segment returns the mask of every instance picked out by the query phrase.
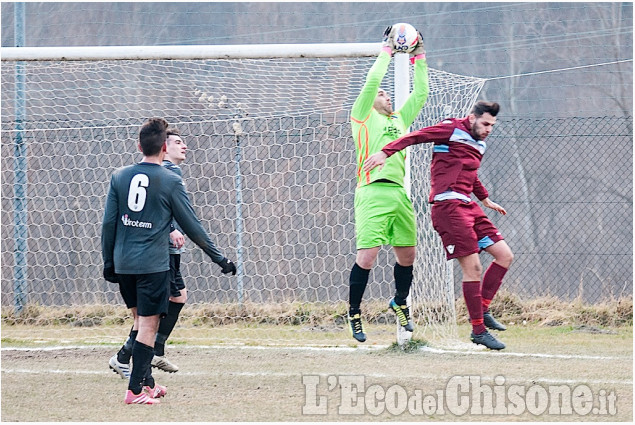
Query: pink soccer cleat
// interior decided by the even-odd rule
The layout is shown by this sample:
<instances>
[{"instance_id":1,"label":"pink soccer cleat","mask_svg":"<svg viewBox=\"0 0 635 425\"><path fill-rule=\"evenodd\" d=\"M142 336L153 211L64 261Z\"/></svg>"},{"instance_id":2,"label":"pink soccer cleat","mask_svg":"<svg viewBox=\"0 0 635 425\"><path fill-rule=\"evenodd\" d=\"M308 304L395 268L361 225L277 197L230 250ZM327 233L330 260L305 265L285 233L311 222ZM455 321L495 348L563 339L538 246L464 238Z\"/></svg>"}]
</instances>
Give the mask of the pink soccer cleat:
<instances>
[{"instance_id":1,"label":"pink soccer cleat","mask_svg":"<svg viewBox=\"0 0 635 425\"><path fill-rule=\"evenodd\" d=\"M147 393L149 397L153 399L157 399L166 395L167 391L166 387L155 383L154 389L148 386L144 386L143 388Z\"/></svg>"},{"instance_id":2,"label":"pink soccer cleat","mask_svg":"<svg viewBox=\"0 0 635 425\"><path fill-rule=\"evenodd\" d=\"M142 391L140 394L134 394L131 390L127 390L125 398L125 404L157 404L161 402L158 399L152 398L149 395Z\"/></svg>"}]
</instances>

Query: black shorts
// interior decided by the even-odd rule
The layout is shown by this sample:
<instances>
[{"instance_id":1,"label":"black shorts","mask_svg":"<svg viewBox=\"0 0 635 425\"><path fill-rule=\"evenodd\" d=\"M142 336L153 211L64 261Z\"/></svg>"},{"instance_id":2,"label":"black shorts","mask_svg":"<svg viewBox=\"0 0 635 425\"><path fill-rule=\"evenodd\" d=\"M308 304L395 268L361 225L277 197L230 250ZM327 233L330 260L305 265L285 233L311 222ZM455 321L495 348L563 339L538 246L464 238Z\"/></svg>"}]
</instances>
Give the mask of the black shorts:
<instances>
[{"instance_id":1,"label":"black shorts","mask_svg":"<svg viewBox=\"0 0 635 425\"><path fill-rule=\"evenodd\" d=\"M136 307L138 316L147 316L160 315L160 317L166 317L168 309L170 278L170 271L145 274L118 274L120 291L127 307L130 308Z\"/></svg>"},{"instance_id":2,"label":"black shorts","mask_svg":"<svg viewBox=\"0 0 635 425\"><path fill-rule=\"evenodd\" d=\"M175 297L179 297L181 294L180 290L184 289L185 285L180 271L180 254L170 254L170 296Z\"/></svg>"}]
</instances>

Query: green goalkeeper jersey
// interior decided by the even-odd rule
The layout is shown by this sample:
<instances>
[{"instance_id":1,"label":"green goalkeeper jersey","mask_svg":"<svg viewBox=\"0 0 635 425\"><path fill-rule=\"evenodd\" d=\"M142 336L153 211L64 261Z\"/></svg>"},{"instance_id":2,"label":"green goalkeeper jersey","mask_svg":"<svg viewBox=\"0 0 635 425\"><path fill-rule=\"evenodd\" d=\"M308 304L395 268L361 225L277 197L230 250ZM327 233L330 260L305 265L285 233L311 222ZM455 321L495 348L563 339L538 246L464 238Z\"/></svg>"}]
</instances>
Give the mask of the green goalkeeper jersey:
<instances>
[{"instance_id":1,"label":"green goalkeeper jersey","mask_svg":"<svg viewBox=\"0 0 635 425\"><path fill-rule=\"evenodd\" d=\"M351 115L352 132L356 147L357 169L357 188L381 179L389 180L403 186L404 182L406 150L396 153L387 159L383 168L378 167L367 173L363 172L362 167L364 162L367 157L379 151L387 144L406 134L408 127L412 124L427 100L428 94L428 69L426 59L422 58L414 60L414 89L400 109L388 116L378 113L373 107L382 80L388 69L391 57L388 53L382 51L369 71L364 85L352 108Z\"/></svg>"}]
</instances>

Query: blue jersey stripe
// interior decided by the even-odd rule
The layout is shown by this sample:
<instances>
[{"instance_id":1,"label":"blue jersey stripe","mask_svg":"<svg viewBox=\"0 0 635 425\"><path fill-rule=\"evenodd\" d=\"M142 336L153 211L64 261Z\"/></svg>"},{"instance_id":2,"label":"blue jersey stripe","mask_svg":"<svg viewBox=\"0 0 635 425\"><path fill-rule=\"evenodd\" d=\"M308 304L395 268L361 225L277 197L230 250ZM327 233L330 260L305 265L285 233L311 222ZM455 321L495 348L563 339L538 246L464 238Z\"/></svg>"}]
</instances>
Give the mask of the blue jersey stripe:
<instances>
[{"instance_id":1,"label":"blue jersey stripe","mask_svg":"<svg viewBox=\"0 0 635 425\"><path fill-rule=\"evenodd\" d=\"M445 153L449 152L449 145L441 144L439 145L435 145L433 149L433 152L441 152Z\"/></svg>"},{"instance_id":2,"label":"blue jersey stripe","mask_svg":"<svg viewBox=\"0 0 635 425\"><path fill-rule=\"evenodd\" d=\"M461 129L455 128L452 135L451 135L449 140L454 142L463 143L471 146L476 149L483 155L486 149L486 143L483 141L478 141L474 140L472 136L467 132Z\"/></svg>"}]
</instances>

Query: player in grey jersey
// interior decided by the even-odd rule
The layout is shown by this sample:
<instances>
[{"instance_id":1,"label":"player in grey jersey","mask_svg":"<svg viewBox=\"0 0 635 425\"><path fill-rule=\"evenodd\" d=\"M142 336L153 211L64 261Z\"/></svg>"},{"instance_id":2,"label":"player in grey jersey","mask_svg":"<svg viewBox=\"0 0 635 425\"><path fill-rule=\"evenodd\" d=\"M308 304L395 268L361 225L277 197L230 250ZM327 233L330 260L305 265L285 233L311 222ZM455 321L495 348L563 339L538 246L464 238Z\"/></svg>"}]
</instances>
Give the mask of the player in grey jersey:
<instances>
[{"instance_id":1,"label":"player in grey jersey","mask_svg":"<svg viewBox=\"0 0 635 425\"><path fill-rule=\"evenodd\" d=\"M167 123L163 118L151 118L142 125L139 135L139 148L143 154L142 162L118 169L112 175L104 213L101 241L105 280L119 284L122 297L132 313L138 333L132 347L132 357L133 365L125 398L125 404L155 404L168 392L166 388L155 383L151 373L151 362L154 355L154 345L160 317L165 317L168 311L170 258L167 243L173 218L177 221L188 237L200 247L221 269L222 273L236 273L236 266L220 253L200 223L192 207L181 178L161 165L166 153Z\"/></svg>"},{"instance_id":2,"label":"player in grey jersey","mask_svg":"<svg viewBox=\"0 0 635 425\"><path fill-rule=\"evenodd\" d=\"M167 315L160 320L154 347L155 354L150 365L170 373L178 372L179 368L165 357L165 344L176 324L181 310L187 299L187 293L180 269L181 254L185 251L185 239L180 228L174 220L171 227L169 248L170 256L170 295ZM187 147L180 134L178 129L171 127L167 129L166 152L162 165L167 169L182 177L182 172L179 165L185 160ZM130 361L132 354L132 346L139 331L133 326L125 342L118 352L109 359L109 368L120 375L122 379L130 379Z\"/></svg>"}]
</instances>

